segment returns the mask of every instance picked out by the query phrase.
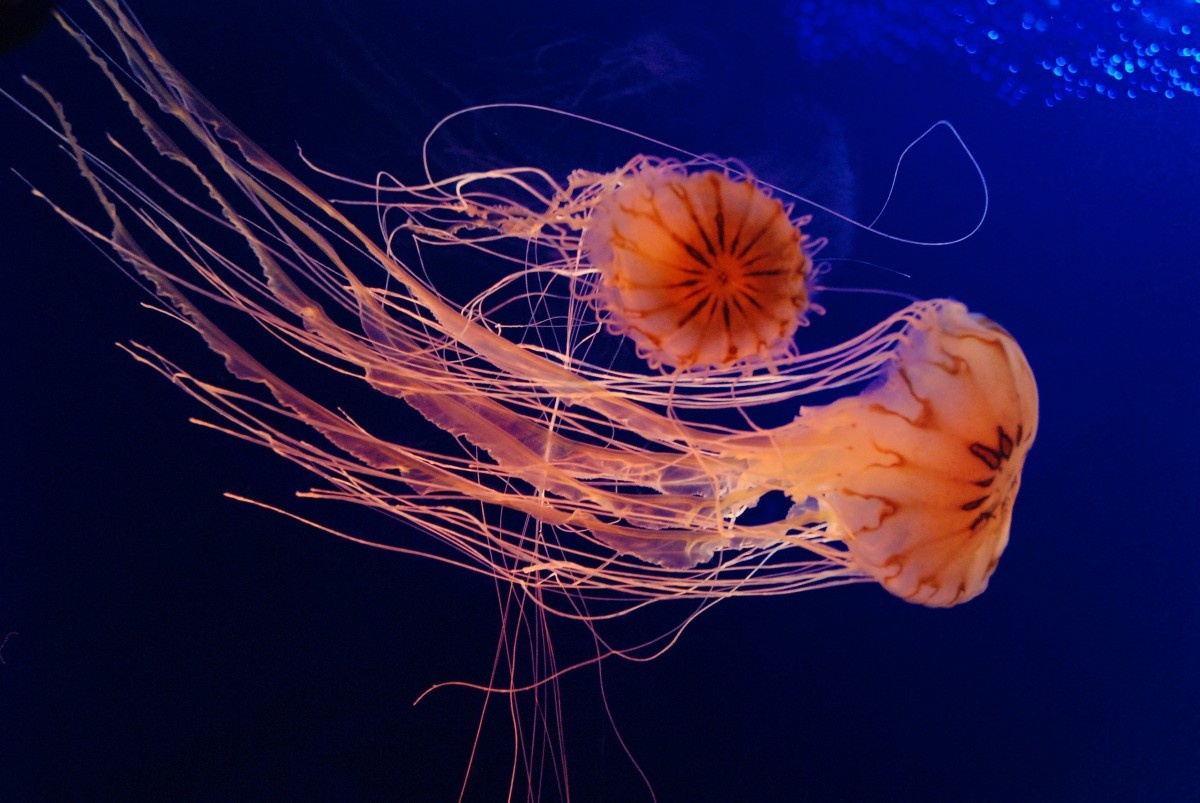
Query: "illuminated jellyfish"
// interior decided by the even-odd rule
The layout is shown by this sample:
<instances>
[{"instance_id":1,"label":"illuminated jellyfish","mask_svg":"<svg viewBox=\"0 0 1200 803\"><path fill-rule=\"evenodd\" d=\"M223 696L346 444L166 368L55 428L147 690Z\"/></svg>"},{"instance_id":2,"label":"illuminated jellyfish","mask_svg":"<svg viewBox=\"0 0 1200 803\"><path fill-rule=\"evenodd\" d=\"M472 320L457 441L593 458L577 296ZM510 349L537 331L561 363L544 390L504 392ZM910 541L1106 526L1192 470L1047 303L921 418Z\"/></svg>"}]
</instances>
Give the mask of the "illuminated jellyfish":
<instances>
[{"instance_id":1,"label":"illuminated jellyfish","mask_svg":"<svg viewBox=\"0 0 1200 803\"><path fill-rule=\"evenodd\" d=\"M675 165L643 162L623 174L616 188L604 194L590 212L580 249L597 273L595 285L596 306L612 334L629 336L651 368L670 366L681 370L749 364L769 364L795 349L793 338L809 307L812 247L806 254L798 226L789 219L781 202L766 195L751 180L736 181L716 169L691 174Z\"/></svg>"},{"instance_id":2,"label":"illuminated jellyfish","mask_svg":"<svg viewBox=\"0 0 1200 803\"><path fill-rule=\"evenodd\" d=\"M595 624L666 599L706 604L735 595L780 594L873 580L897 596L928 606L956 605L982 593L1006 545L1023 464L1037 430L1037 392L1029 364L1008 332L952 300L917 301L840 345L811 351L797 346L797 330L814 313L819 241L801 230L807 223L734 161L637 157L611 173L578 170L561 180L533 166L493 169L409 184L387 177L360 183L314 169L359 200L330 202L249 141L171 67L117 0L94 2L125 57L120 69L103 58L81 31L66 27L106 74L154 148L149 157L115 143L132 165L120 170L80 144L56 105L57 127L108 216L104 231L55 206L74 226L109 248L146 280L167 312L198 334L239 382L229 386L204 380L148 347L132 344L129 350L207 406L220 428L296 462L324 481L302 496L347 502L386 513L432 538L374 546L434 557L489 576L539 611ZM342 381L373 390L373 407L392 399L453 438L451 444L389 435L376 414L319 395ZM310 391L280 370L279 344L319 365L329 378ZM750 525L741 516L771 492L789 496L792 505L779 519ZM275 338L252 346L226 332L229 316L246 316ZM481 289L441 265L446 253L490 277ZM154 153L190 171L191 189L155 170ZM537 690L552 677L519 681L514 675L487 688ZM768 423L762 413L785 406L794 412L785 423ZM354 221L358 212L383 230L381 239ZM598 658L629 652L598 640ZM676 630L649 650L666 649Z\"/></svg>"},{"instance_id":3,"label":"illuminated jellyfish","mask_svg":"<svg viewBox=\"0 0 1200 803\"><path fill-rule=\"evenodd\" d=\"M810 310L816 248L784 207L735 163L700 157L685 162L639 157L611 174L576 171L562 184L536 167L494 170L414 184L341 182L373 192L366 204L385 223L385 247L346 215L355 205L329 203L242 136L177 74L118 3L94 4L118 40L142 90L180 122L216 167L205 169L178 144L109 68L108 76L161 155L190 168L214 207L169 191L185 208L175 211L158 182L142 188L64 134L112 221L104 233L59 209L74 225L107 245L146 278L168 310L223 356L230 374L268 391L263 397L201 381L147 347L129 347L226 420L223 426L322 476L330 486L307 493L383 510L432 535L456 553L455 561L519 587L539 587L539 604L585 618L579 598L628 608L653 600L787 592L873 579L898 596L933 607L958 604L982 592L1007 541L1024 458L1037 430L1037 393L1031 371L1016 342L1000 327L950 300L915 302L857 337L832 348L803 353L793 337ZM336 405L301 392L218 326L203 308L214 303L250 315L289 347L410 407L463 444L457 453L430 451L378 435ZM450 300L439 277L411 267L432 245L464 247L510 269L465 303ZM613 334L630 338L647 366L620 369L592 356ZM748 525L738 517L772 490L787 494L794 506L779 521ZM198 212L205 225L236 234L255 254L252 267L183 221ZM756 411L790 402L798 414L782 426L759 425ZM860 391L825 405L806 401L839 388ZM144 239L171 250L170 259L149 256ZM307 428L323 435L323 448L304 437ZM563 591L565 605L541 593ZM397 255L407 240L415 258Z\"/></svg>"}]
</instances>

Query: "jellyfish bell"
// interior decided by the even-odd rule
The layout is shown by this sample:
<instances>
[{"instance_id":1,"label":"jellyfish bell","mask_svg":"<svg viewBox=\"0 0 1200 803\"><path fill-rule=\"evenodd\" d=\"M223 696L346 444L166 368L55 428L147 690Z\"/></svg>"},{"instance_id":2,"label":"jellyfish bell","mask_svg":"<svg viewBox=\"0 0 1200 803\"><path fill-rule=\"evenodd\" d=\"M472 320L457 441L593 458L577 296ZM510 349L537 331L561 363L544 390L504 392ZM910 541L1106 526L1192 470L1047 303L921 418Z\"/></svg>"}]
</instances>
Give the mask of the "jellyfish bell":
<instances>
[{"instance_id":1,"label":"jellyfish bell","mask_svg":"<svg viewBox=\"0 0 1200 803\"><path fill-rule=\"evenodd\" d=\"M1024 461L1037 429L1037 391L1030 366L1015 341L1004 329L953 301L935 301L909 307L909 319L879 380L864 392L819 408L808 408L774 436L777 458L766 463L779 476L765 479L786 489L788 476L820 477L815 483L791 487L792 498L815 497L828 514L829 531L844 542L852 565L901 598L928 606L946 607L970 600L983 591L1008 541L1013 507ZM759 444L752 444L758 454L770 454Z\"/></svg>"},{"instance_id":2,"label":"jellyfish bell","mask_svg":"<svg viewBox=\"0 0 1200 803\"><path fill-rule=\"evenodd\" d=\"M846 543L855 565L897 596L929 606L948 606L967 601L982 593L1007 544L1022 467L1037 430L1037 390L1029 363L1007 331L955 302L943 302L909 327L881 384L855 398L834 403L828 414L853 418L863 448L881 459L857 462L822 490L836 526L848 534Z\"/></svg>"},{"instance_id":3,"label":"jellyfish bell","mask_svg":"<svg viewBox=\"0 0 1200 803\"><path fill-rule=\"evenodd\" d=\"M690 173L676 162L641 160L592 210L585 225L581 251L600 273L594 302L612 334L629 336L651 368L668 366L683 370L767 363L794 351L793 334L806 319L813 273L811 257L820 244L806 248L798 223L790 219L781 201L772 198L746 175L736 178L716 169Z\"/></svg>"}]
</instances>

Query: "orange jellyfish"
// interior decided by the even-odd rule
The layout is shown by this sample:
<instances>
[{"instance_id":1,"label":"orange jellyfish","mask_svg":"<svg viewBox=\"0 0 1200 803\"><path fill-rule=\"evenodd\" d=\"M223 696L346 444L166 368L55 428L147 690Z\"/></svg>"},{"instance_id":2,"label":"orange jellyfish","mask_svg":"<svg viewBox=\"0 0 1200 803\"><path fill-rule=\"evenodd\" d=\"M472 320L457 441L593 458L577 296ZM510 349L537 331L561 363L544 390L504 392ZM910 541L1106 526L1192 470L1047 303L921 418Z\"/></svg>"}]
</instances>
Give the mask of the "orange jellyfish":
<instances>
[{"instance_id":1,"label":"orange jellyfish","mask_svg":"<svg viewBox=\"0 0 1200 803\"><path fill-rule=\"evenodd\" d=\"M117 0L92 0L125 57L123 65L110 64L80 31L66 27L105 73L151 145L116 143L117 167L79 140L56 105L57 129L109 218L101 230L58 205L54 209L141 274L166 310L221 356L234 382L204 380L149 347L131 343L129 351L204 404L215 418L208 424L270 449L322 480L302 497L346 502L384 512L411 527L381 548L434 557L489 576L539 611L595 624L663 600L692 600L702 606L730 596L780 594L872 580L905 600L933 607L960 604L983 592L1008 540L1022 466L1037 431L1037 390L1029 364L1009 332L953 300L916 301L843 344L807 351L796 335L814 307L816 241L801 232L806 223L732 162L636 157L612 173L577 171L561 180L533 166L496 169L407 184L386 177L359 183L316 168L314 176L359 199L334 203L250 142L179 75ZM355 410L335 393L341 382L369 388L375 405L407 407L455 440L439 449L388 433L375 410ZM328 380L309 388L281 368L278 344L327 371ZM744 524L741 515L773 491L788 495L793 506L775 522ZM270 337L257 345L231 336L223 325L232 313L255 320ZM156 156L183 166L196 185L191 192L155 169ZM491 278L475 289L451 270L465 258ZM793 415L785 424L765 424L759 413L787 405ZM511 679L490 686L512 691L547 682ZM641 362L619 359L620 343L629 343Z\"/></svg>"},{"instance_id":2,"label":"orange jellyfish","mask_svg":"<svg viewBox=\"0 0 1200 803\"><path fill-rule=\"evenodd\" d=\"M247 387L236 390L201 381L143 345L129 348L222 416L227 427L322 476L332 488L309 493L386 510L449 545L463 563L513 583L595 591L639 606L646 598L782 592L873 579L901 597L930 605L953 605L981 593L1007 540L1022 465L1037 428L1037 390L1027 361L1008 332L951 300L915 302L847 343L812 353L800 350L794 336L810 308L815 249L785 208L730 162L636 158L610 174L575 171L562 184L540 169L519 167L450 177L421 184L338 181L371 190L365 205L388 227L383 245L330 202L249 142L176 73L121 5L94 2L151 100L183 125L181 133L166 130L113 69L108 76L160 155L187 166L209 193L202 206L157 182L141 186L82 146L60 118L62 134L111 219L111 232L99 231L57 207L74 225L105 244L147 279L168 311L197 332ZM406 404L466 445L460 454L437 454L375 434L335 404L302 393L214 323L203 307L214 304L250 315L290 348ZM463 247L507 268L500 279L468 300L453 300L428 262L419 273L396 253L407 239L423 260L429 245ZM628 337L648 364L641 370L612 368L590 356L604 337ZM794 500L792 512L780 521L749 526L737 520L765 494L778 489ZM216 232L234 233L251 249L252 262L221 249L179 216L199 209ZM794 404L793 421L769 428L754 423L756 409ZM808 405L811 395L840 388L860 390L831 404ZM202 166L173 140L183 132L212 162ZM517 528L491 510L516 512L537 525ZM172 260L149 256L142 238L172 250ZM483 515L445 504L446 500L483 502ZM323 435L324 449L304 438L304 428Z\"/></svg>"},{"instance_id":3,"label":"orange jellyfish","mask_svg":"<svg viewBox=\"0 0 1200 803\"><path fill-rule=\"evenodd\" d=\"M667 366L686 369L770 362L794 350L793 337L808 311L813 247L806 254L799 226L789 219L781 202L770 197L750 179L735 180L718 170L689 173L669 163L642 166L596 204L584 230L582 250L599 272L597 306L613 334L629 336L651 368Z\"/></svg>"}]
</instances>

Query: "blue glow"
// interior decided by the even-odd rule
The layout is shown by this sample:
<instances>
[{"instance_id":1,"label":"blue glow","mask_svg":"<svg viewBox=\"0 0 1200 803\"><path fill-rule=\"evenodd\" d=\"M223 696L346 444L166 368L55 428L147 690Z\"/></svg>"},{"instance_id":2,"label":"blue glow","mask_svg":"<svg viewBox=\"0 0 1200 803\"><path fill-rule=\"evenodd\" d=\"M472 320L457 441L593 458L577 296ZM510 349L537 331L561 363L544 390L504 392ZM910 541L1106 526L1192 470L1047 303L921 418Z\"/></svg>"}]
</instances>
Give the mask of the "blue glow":
<instances>
[{"instance_id":1,"label":"blue glow","mask_svg":"<svg viewBox=\"0 0 1200 803\"><path fill-rule=\"evenodd\" d=\"M967 0L934 4L923 0L791 0L786 9L795 26L802 56L815 64L880 55L898 63L915 63L938 59L959 63L984 80L996 83L998 94L1012 103L1034 94L1051 106L1068 99L1101 95L1112 98L1152 94L1165 97L1200 96L1200 43L1193 34L1200 24L1200 0L1118 0L1105 5L1088 0ZM1122 92L1101 88L1102 81L1122 81Z\"/></svg>"}]
</instances>

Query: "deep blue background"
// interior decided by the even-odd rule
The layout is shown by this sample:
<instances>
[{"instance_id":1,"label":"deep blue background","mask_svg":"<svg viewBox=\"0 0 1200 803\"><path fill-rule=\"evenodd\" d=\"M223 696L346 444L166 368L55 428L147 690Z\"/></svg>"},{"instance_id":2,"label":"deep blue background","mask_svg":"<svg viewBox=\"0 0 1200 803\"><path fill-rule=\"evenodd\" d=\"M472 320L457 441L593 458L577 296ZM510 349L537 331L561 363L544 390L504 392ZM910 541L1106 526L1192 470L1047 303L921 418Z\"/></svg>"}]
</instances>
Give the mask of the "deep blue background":
<instances>
[{"instance_id":1,"label":"deep blue background","mask_svg":"<svg viewBox=\"0 0 1200 803\"><path fill-rule=\"evenodd\" d=\"M722 605L695 622L675 648L650 665L606 664L607 697L621 732L663 801L882 800L1195 800L1200 798L1200 378L1195 320L1200 293L1200 104L1195 97L1009 105L955 64L836 61L815 69L804 60L781 7L765 2L715 10L624 3L571 12L551 5L434 3L403 11L384 1L247 3L219 0L200 9L149 1L136 8L155 41L212 101L270 152L291 160L294 146L345 175L414 170L418 137L443 114L473 102L536 99L621 123L694 150L742 157L769 180L819 192L868 220L883 198L898 151L937 118L953 120L983 165L993 197L987 226L968 243L939 250L893 246L831 226L830 256L865 258L912 275L911 279L844 264L829 282L959 298L1011 329L1039 378L1043 417L1017 506L1012 542L985 596L947 612L910 607L870 585ZM477 696L449 690L409 705L432 682L486 676L497 626L494 591L484 580L431 563L354 546L220 496L226 490L282 502L307 479L271 456L185 423L195 406L111 344L143 339L190 364L207 365L198 342L137 305L142 293L6 173L0 175L0 248L4 269L3 515L0 540L0 632L16 631L0 654L0 799L456 799L475 722ZM595 672L583 671L563 681L574 800L635 800L647 795L602 718ZM99 130L132 133L87 62L53 31L3 63L0 81L12 92L22 71L37 76ZM942 233L975 204L974 186L948 146L921 158L888 224L900 231ZM0 113L0 160L67 204L89 210L86 190L43 133L7 106ZM556 154L595 160L614 140L555 142L553 127L535 117L498 135ZM500 799L508 761L502 728L485 743L469 800Z\"/></svg>"}]
</instances>

